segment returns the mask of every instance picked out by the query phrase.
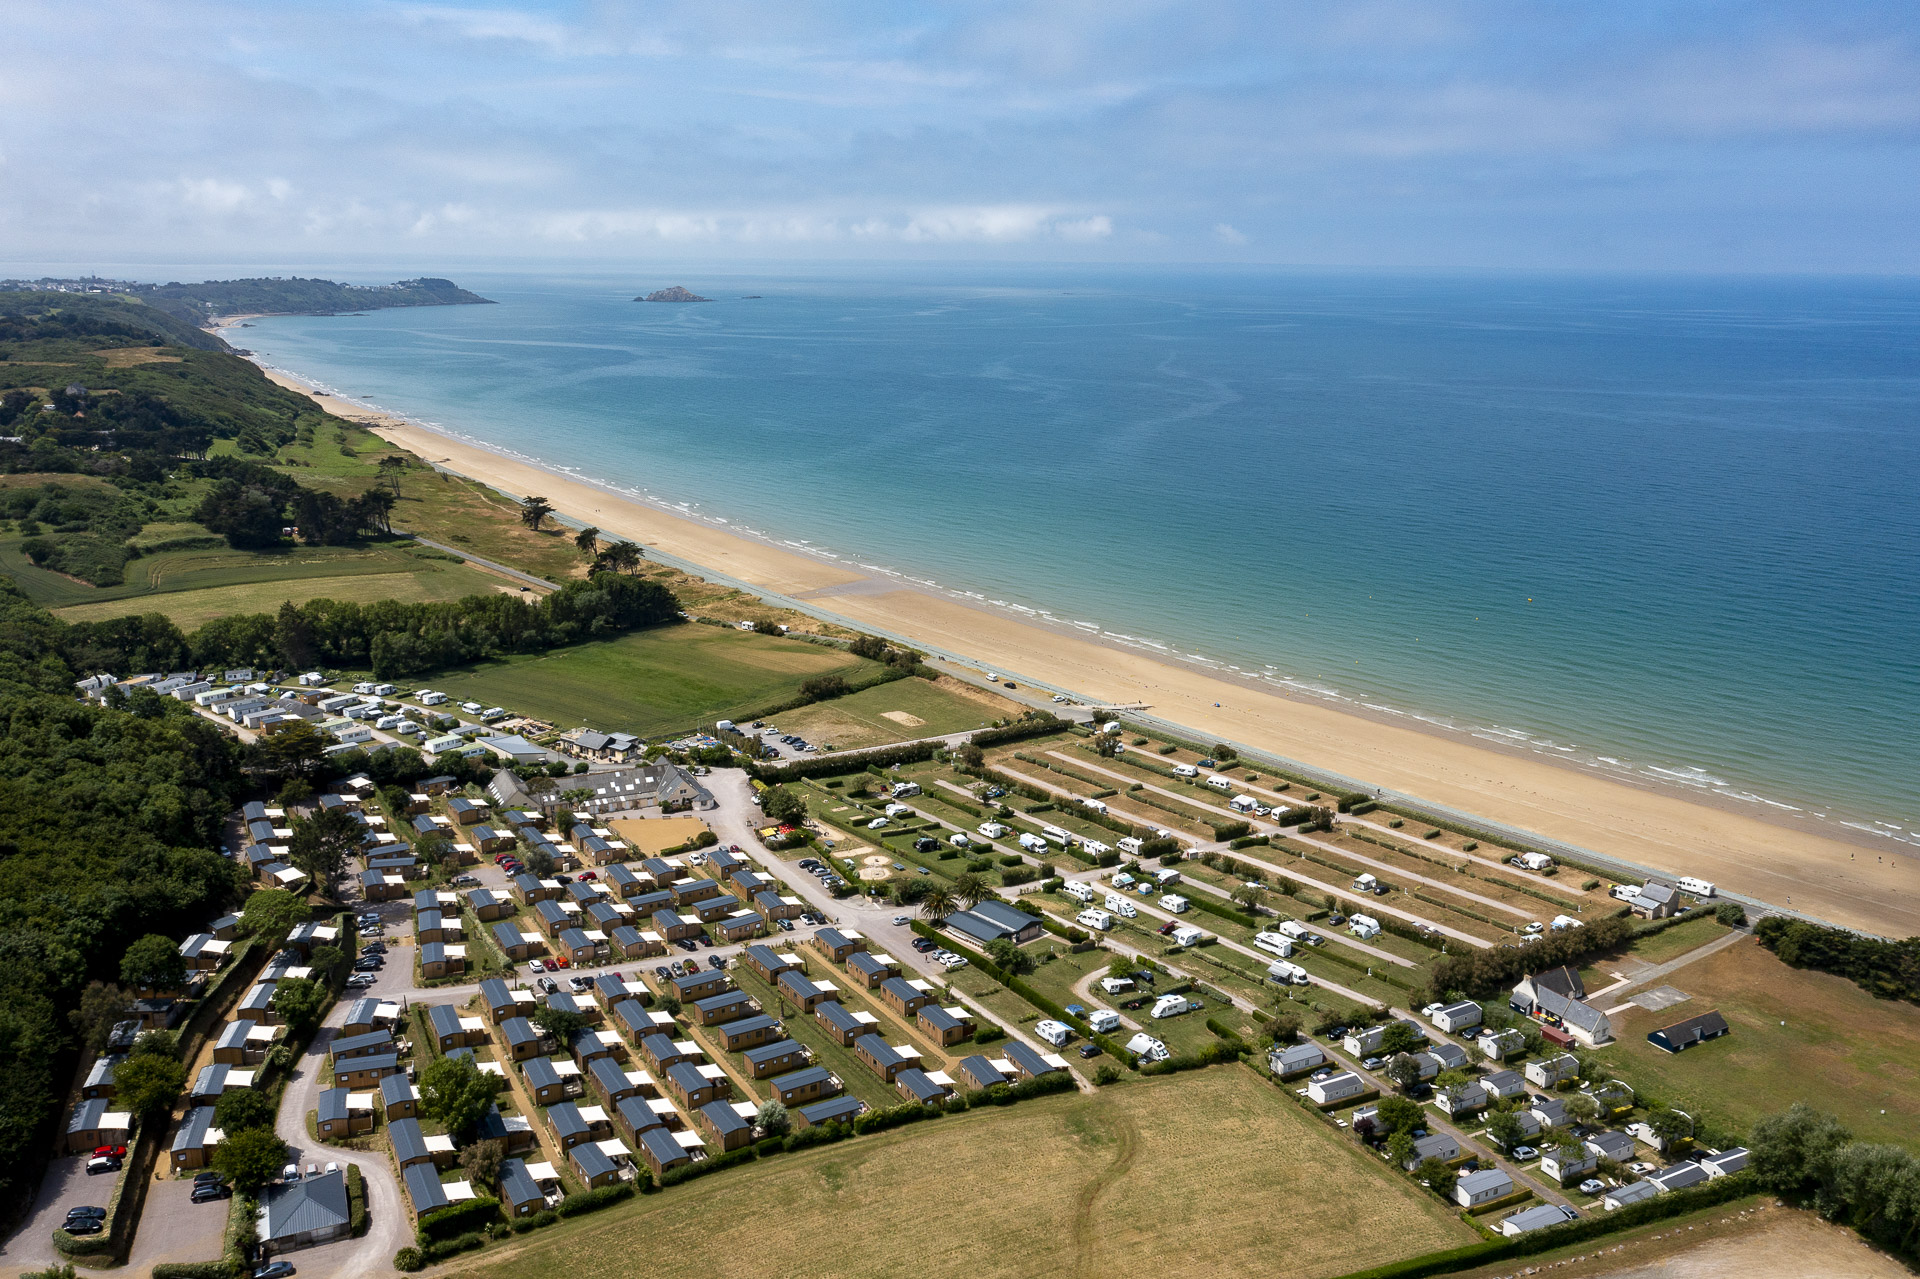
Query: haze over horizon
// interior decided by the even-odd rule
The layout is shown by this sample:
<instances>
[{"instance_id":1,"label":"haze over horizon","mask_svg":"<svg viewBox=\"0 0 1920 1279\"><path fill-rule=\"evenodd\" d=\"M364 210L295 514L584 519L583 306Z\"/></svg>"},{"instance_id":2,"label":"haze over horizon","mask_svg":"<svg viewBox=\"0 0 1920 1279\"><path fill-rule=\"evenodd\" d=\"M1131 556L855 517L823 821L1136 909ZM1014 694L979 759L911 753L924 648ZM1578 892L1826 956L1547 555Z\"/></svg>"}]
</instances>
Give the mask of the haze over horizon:
<instances>
[{"instance_id":1,"label":"haze over horizon","mask_svg":"<svg viewBox=\"0 0 1920 1279\"><path fill-rule=\"evenodd\" d=\"M1032 260L1434 268L1909 273L1920 269L1920 58L1914 9L1898 4L1625 4L1582 13L1468 0L1386 0L1357 4L1135 4L798 6L758 3L573 4L293 3L265 8L221 0L77 7L34 1L11 11L12 52L0 96L12 126L0 140L0 233L10 259L35 261L548 259L557 261Z\"/></svg>"}]
</instances>

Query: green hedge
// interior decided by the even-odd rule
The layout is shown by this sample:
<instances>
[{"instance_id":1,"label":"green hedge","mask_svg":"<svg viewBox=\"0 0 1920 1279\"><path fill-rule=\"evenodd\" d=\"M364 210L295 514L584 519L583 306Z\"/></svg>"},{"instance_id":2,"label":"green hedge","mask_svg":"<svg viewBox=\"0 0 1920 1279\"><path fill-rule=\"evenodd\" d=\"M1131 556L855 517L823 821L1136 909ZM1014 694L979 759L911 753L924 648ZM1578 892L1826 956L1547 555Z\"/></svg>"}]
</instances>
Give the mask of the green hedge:
<instances>
[{"instance_id":1,"label":"green hedge","mask_svg":"<svg viewBox=\"0 0 1920 1279\"><path fill-rule=\"evenodd\" d=\"M1042 713L1030 719L1025 719L997 729L986 729L975 732L970 739L970 743L983 749L1062 731L1070 727L1070 723L1049 714Z\"/></svg>"},{"instance_id":2,"label":"green hedge","mask_svg":"<svg viewBox=\"0 0 1920 1279\"><path fill-rule=\"evenodd\" d=\"M1206 1068L1213 1065L1235 1063L1241 1060L1240 1051L1229 1041L1224 1040L1204 1046L1197 1053L1176 1055L1159 1062L1155 1062L1141 1068L1140 1073L1144 1076L1160 1076L1186 1071Z\"/></svg>"},{"instance_id":3,"label":"green hedge","mask_svg":"<svg viewBox=\"0 0 1920 1279\"><path fill-rule=\"evenodd\" d=\"M667 1171L659 1178L659 1184L662 1189L723 1171L729 1168L759 1159L759 1151L752 1145Z\"/></svg>"},{"instance_id":4,"label":"green hedge","mask_svg":"<svg viewBox=\"0 0 1920 1279\"><path fill-rule=\"evenodd\" d=\"M866 1111L853 1119L853 1130L857 1135L886 1130L942 1116L945 1112L943 1107L910 1102L886 1108Z\"/></svg>"},{"instance_id":5,"label":"green hedge","mask_svg":"<svg viewBox=\"0 0 1920 1279\"><path fill-rule=\"evenodd\" d=\"M431 1212L420 1220L417 1231L420 1242L424 1245L482 1229L499 1215L499 1201L493 1197L483 1196Z\"/></svg>"},{"instance_id":6,"label":"green hedge","mask_svg":"<svg viewBox=\"0 0 1920 1279\"><path fill-rule=\"evenodd\" d=\"M151 1270L151 1279L233 1279L243 1268L228 1260L223 1260L189 1263L156 1263Z\"/></svg>"},{"instance_id":7,"label":"green hedge","mask_svg":"<svg viewBox=\"0 0 1920 1279\"><path fill-rule=\"evenodd\" d=\"M565 1196L556 1210L560 1217L568 1218L593 1212L632 1197L637 1187L644 1189L651 1176L647 1170L638 1169L635 1182L592 1189Z\"/></svg>"},{"instance_id":8,"label":"green hedge","mask_svg":"<svg viewBox=\"0 0 1920 1279\"><path fill-rule=\"evenodd\" d=\"M531 1217L517 1218L511 1223L511 1228L514 1233L524 1233L555 1224L559 1221L558 1213L548 1209L535 1214Z\"/></svg>"},{"instance_id":9,"label":"green hedge","mask_svg":"<svg viewBox=\"0 0 1920 1279\"><path fill-rule=\"evenodd\" d=\"M1262 925L1255 917L1210 899L1210 895L1196 891L1186 899L1195 910L1229 920L1240 925L1257 931Z\"/></svg>"},{"instance_id":10,"label":"green hedge","mask_svg":"<svg viewBox=\"0 0 1920 1279\"><path fill-rule=\"evenodd\" d=\"M1416 1279L1452 1273L1511 1258L1532 1255L1709 1208L1755 1193L1759 1188L1750 1173L1743 1172L1643 1201L1604 1215L1590 1216L1511 1238L1462 1247L1355 1272L1339 1279Z\"/></svg>"},{"instance_id":11,"label":"green hedge","mask_svg":"<svg viewBox=\"0 0 1920 1279\"><path fill-rule=\"evenodd\" d=\"M350 1229L352 1237L364 1237L368 1228L368 1216L367 1197L364 1176L356 1163L345 1164L350 1212Z\"/></svg>"}]
</instances>

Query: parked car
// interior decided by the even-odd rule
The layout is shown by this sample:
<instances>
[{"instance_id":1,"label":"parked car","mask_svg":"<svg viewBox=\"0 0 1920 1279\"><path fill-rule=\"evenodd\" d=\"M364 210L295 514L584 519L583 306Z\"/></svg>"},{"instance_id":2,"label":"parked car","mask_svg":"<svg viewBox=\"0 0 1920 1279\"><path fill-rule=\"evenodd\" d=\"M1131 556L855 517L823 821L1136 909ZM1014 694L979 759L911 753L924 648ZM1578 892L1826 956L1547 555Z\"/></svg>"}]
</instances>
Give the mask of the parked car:
<instances>
[{"instance_id":1,"label":"parked car","mask_svg":"<svg viewBox=\"0 0 1920 1279\"><path fill-rule=\"evenodd\" d=\"M1102 1050L1098 1044L1092 1043L1084 1043L1079 1049L1079 1055L1083 1058L1091 1058L1100 1055Z\"/></svg>"},{"instance_id":2,"label":"parked car","mask_svg":"<svg viewBox=\"0 0 1920 1279\"><path fill-rule=\"evenodd\" d=\"M95 1157L89 1159L86 1166L87 1175L118 1172L122 1166L122 1159L103 1157Z\"/></svg>"},{"instance_id":3,"label":"parked car","mask_svg":"<svg viewBox=\"0 0 1920 1279\"><path fill-rule=\"evenodd\" d=\"M1599 1195L1606 1189L1606 1183L1597 1179L1589 1179L1581 1183L1578 1187L1582 1194Z\"/></svg>"},{"instance_id":4,"label":"parked car","mask_svg":"<svg viewBox=\"0 0 1920 1279\"><path fill-rule=\"evenodd\" d=\"M778 919L773 922L783 931L790 932L794 931L794 926L791 920L785 919Z\"/></svg>"},{"instance_id":5,"label":"parked car","mask_svg":"<svg viewBox=\"0 0 1920 1279\"><path fill-rule=\"evenodd\" d=\"M127 1148L123 1145L103 1145L95 1148L92 1156L123 1159L127 1153Z\"/></svg>"},{"instance_id":6,"label":"parked car","mask_svg":"<svg viewBox=\"0 0 1920 1279\"><path fill-rule=\"evenodd\" d=\"M725 969L726 965L726 961L724 957L710 954L707 958L709 968L716 971Z\"/></svg>"},{"instance_id":7,"label":"parked car","mask_svg":"<svg viewBox=\"0 0 1920 1279\"><path fill-rule=\"evenodd\" d=\"M1536 1148L1525 1145L1515 1146L1512 1152L1512 1158L1517 1161L1523 1162L1533 1160L1539 1153Z\"/></svg>"},{"instance_id":8,"label":"parked car","mask_svg":"<svg viewBox=\"0 0 1920 1279\"><path fill-rule=\"evenodd\" d=\"M653 973L662 981L670 980L672 974L666 966L656 966Z\"/></svg>"},{"instance_id":9,"label":"parked car","mask_svg":"<svg viewBox=\"0 0 1920 1279\"><path fill-rule=\"evenodd\" d=\"M909 924L909 917L905 915L894 916L891 923L895 926L905 926Z\"/></svg>"},{"instance_id":10,"label":"parked car","mask_svg":"<svg viewBox=\"0 0 1920 1279\"><path fill-rule=\"evenodd\" d=\"M578 877L581 882L595 882L598 878L597 872L593 870L587 870L580 873Z\"/></svg>"},{"instance_id":11,"label":"parked car","mask_svg":"<svg viewBox=\"0 0 1920 1279\"><path fill-rule=\"evenodd\" d=\"M104 1220L90 1217L70 1217L63 1223L62 1230L70 1235L79 1236L98 1234L104 1231Z\"/></svg>"},{"instance_id":12,"label":"parked car","mask_svg":"<svg viewBox=\"0 0 1920 1279\"><path fill-rule=\"evenodd\" d=\"M286 1279L296 1273L296 1268L289 1262L283 1260L272 1262L253 1271L251 1279Z\"/></svg>"},{"instance_id":13,"label":"parked car","mask_svg":"<svg viewBox=\"0 0 1920 1279\"><path fill-rule=\"evenodd\" d=\"M104 1220L108 1212L104 1207L90 1206L76 1206L68 1210L67 1218L71 1220L77 1218L88 1217L98 1220Z\"/></svg>"},{"instance_id":14,"label":"parked car","mask_svg":"<svg viewBox=\"0 0 1920 1279\"><path fill-rule=\"evenodd\" d=\"M545 971L545 967L542 961L538 959L533 959L528 962L528 971L535 974L541 973Z\"/></svg>"},{"instance_id":15,"label":"parked car","mask_svg":"<svg viewBox=\"0 0 1920 1279\"><path fill-rule=\"evenodd\" d=\"M372 973L358 973L349 977L345 984L348 988L362 989L369 988L376 983L377 979Z\"/></svg>"},{"instance_id":16,"label":"parked car","mask_svg":"<svg viewBox=\"0 0 1920 1279\"><path fill-rule=\"evenodd\" d=\"M298 1163L289 1163L282 1169L281 1182L288 1184L297 1183L303 1178Z\"/></svg>"},{"instance_id":17,"label":"parked car","mask_svg":"<svg viewBox=\"0 0 1920 1279\"><path fill-rule=\"evenodd\" d=\"M217 1183L205 1183L194 1187L190 1197L190 1204L199 1204L232 1198L232 1190L230 1186Z\"/></svg>"},{"instance_id":18,"label":"parked car","mask_svg":"<svg viewBox=\"0 0 1920 1279\"><path fill-rule=\"evenodd\" d=\"M551 994L556 993L559 988L558 983L552 977L543 977L538 980L536 984L544 993Z\"/></svg>"}]
</instances>

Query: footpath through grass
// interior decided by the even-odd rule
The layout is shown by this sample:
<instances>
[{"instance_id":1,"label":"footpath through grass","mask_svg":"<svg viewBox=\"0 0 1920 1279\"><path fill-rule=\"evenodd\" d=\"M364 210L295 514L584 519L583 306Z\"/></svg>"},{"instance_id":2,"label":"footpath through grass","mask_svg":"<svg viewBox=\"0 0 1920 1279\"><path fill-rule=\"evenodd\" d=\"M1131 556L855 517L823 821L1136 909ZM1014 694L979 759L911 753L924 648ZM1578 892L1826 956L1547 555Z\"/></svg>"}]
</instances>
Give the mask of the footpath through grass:
<instances>
[{"instance_id":1,"label":"footpath through grass","mask_svg":"<svg viewBox=\"0 0 1920 1279\"><path fill-rule=\"evenodd\" d=\"M520 1279L625 1279L641 1256L652 1279L788 1274L969 1276L1153 1274L1159 1279L1238 1273L1336 1274L1468 1242L1475 1236L1438 1200L1385 1172L1246 1068L1230 1067L952 1116L814 1151L757 1162L455 1261L455 1274Z\"/></svg>"}]
</instances>

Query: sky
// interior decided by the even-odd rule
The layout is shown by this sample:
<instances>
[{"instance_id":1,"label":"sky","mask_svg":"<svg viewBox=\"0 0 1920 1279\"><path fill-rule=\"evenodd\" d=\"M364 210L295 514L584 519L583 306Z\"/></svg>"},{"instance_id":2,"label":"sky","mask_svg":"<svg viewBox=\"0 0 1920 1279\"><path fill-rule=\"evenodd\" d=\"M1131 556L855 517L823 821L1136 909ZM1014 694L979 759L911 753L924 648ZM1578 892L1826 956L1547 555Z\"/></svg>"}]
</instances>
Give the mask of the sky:
<instances>
[{"instance_id":1,"label":"sky","mask_svg":"<svg viewBox=\"0 0 1920 1279\"><path fill-rule=\"evenodd\" d=\"M408 260L946 260L1241 263L1380 268L1912 273L1920 269L1920 5L1842 0L1575 4L1415 0L1000 3L773 2L436 4L356 0L13 0L0 94L0 259L8 262Z\"/></svg>"}]
</instances>

